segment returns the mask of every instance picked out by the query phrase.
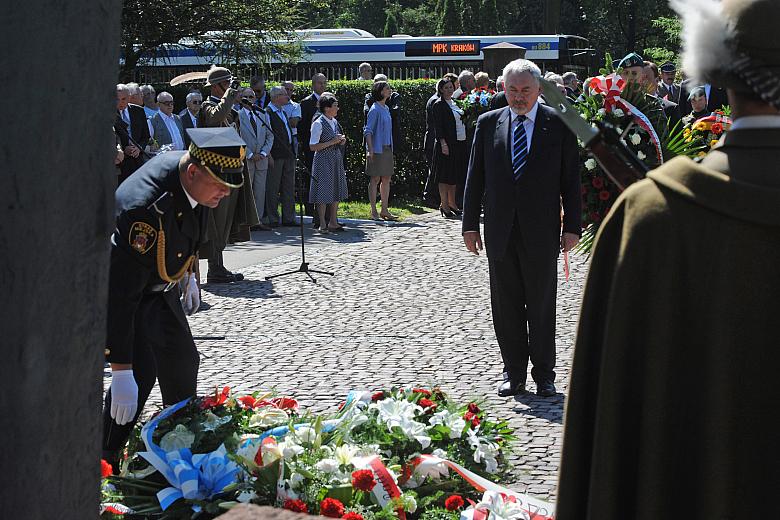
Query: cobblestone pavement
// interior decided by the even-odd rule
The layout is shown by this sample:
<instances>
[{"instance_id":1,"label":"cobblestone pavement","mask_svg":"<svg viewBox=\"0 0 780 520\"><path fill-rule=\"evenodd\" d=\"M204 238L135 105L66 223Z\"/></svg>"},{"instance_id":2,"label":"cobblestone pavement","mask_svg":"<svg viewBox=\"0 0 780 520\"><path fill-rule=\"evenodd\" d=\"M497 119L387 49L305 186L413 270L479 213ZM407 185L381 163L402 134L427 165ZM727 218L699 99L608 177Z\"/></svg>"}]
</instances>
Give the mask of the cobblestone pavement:
<instances>
[{"instance_id":1,"label":"cobblestone pavement","mask_svg":"<svg viewBox=\"0 0 780 520\"><path fill-rule=\"evenodd\" d=\"M497 397L496 390L502 370L499 351L492 326L486 257L469 255L462 244L459 221L449 221L431 213L399 225L377 228L369 232L350 231L333 238L334 242L306 256L312 268L335 271L335 277L319 276L315 286L302 273L265 282L266 275L297 269L301 262L298 254L281 256L241 270L247 279L238 284L204 287L203 300L210 307L190 319L193 336L225 336L224 340L196 340L201 356L198 390L202 393L226 384L241 392L273 387L300 400L301 404L314 410L323 410L339 403L350 389L378 389L398 385L439 385L454 398L484 400L489 413L509 419L519 439L516 452L510 455L516 471L512 487L546 500L554 500L562 434L563 395L566 391L581 291L587 265L583 256L572 257L572 276L567 283L559 276L556 344L558 353L557 398L540 398L531 393L513 400ZM159 390L155 388L151 401L159 405Z\"/></svg>"}]
</instances>

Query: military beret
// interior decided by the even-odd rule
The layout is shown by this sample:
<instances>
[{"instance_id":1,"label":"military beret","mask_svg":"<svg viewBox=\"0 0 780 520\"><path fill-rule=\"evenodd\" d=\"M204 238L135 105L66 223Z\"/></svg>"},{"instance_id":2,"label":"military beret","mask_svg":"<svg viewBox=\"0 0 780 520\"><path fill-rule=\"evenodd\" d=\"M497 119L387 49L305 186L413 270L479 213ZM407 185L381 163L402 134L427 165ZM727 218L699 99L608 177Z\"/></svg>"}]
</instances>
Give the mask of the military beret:
<instances>
[{"instance_id":1,"label":"military beret","mask_svg":"<svg viewBox=\"0 0 780 520\"><path fill-rule=\"evenodd\" d=\"M644 61L642 57L636 53L630 53L623 58L619 63L618 67L620 68L637 67L635 66L644 67Z\"/></svg>"},{"instance_id":2,"label":"military beret","mask_svg":"<svg viewBox=\"0 0 780 520\"><path fill-rule=\"evenodd\" d=\"M190 156L210 173L215 179L232 188L240 187L243 183L243 170L246 144L233 127L221 127L217 128L188 128L187 131L191 139L189 150Z\"/></svg>"},{"instance_id":3,"label":"military beret","mask_svg":"<svg viewBox=\"0 0 780 520\"><path fill-rule=\"evenodd\" d=\"M659 68L660 71L666 73L672 73L676 72L676 67L674 63L669 61L663 63Z\"/></svg>"}]
</instances>

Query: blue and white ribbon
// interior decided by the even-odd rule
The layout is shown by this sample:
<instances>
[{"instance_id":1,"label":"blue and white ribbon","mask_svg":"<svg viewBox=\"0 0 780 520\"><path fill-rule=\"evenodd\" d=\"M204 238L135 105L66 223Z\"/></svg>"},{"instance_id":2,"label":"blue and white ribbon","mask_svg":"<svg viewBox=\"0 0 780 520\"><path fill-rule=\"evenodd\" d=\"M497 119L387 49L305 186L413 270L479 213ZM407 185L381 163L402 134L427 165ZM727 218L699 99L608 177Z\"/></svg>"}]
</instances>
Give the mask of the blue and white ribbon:
<instances>
[{"instance_id":1,"label":"blue and white ribbon","mask_svg":"<svg viewBox=\"0 0 780 520\"><path fill-rule=\"evenodd\" d=\"M194 454L187 448L172 451L167 453L152 441L152 436L159 423L186 405L190 399L186 399L166 409L146 424L142 429L141 436L148 451L138 453L166 478L171 485L156 494L162 510L166 510L172 503L181 498L193 500L206 499L218 494L227 486L235 481L240 468L228 458L224 444L213 452L206 454Z\"/></svg>"}]
</instances>

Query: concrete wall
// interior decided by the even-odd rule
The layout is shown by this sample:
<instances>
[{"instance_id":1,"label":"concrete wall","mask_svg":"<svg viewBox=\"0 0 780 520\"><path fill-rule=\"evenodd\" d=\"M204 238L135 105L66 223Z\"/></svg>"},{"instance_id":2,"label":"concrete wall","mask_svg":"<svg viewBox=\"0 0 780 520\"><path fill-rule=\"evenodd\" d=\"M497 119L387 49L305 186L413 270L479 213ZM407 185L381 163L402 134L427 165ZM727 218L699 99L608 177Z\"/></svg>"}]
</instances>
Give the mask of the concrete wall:
<instances>
[{"instance_id":1,"label":"concrete wall","mask_svg":"<svg viewBox=\"0 0 780 520\"><path fill-rule=\"evenodd\" d=\"M29 0L4 9L0 21L0 84L4 93L0 127L0 518L53 519L96 519L99 495L100 422L109 243L113 206L115 141L112 131L119 42L121 2L106 0Z\"/></svg>"}]
</instances>

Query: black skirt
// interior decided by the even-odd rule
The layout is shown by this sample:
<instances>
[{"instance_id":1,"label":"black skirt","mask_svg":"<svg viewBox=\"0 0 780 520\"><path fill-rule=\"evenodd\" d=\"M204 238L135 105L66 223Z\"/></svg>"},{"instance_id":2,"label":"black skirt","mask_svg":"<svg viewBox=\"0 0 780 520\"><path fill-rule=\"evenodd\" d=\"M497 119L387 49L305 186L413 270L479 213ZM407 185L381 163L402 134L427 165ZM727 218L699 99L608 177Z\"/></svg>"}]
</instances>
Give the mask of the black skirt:
<instances>
[{"instance_id":1,"label":"black skirt","mask_svg":"<svg viewBox=\"0 0 780 520\"><path fill-rule=\"evenodd\" d=\"M469 150L467 144L468 140L456 141L449 147L450 155L445 155L441 153L441 148L440 143L437 139L434 150L432 169L436 183L452 185L464 185L469 159Z\"/></svg>"}]
</instances>

